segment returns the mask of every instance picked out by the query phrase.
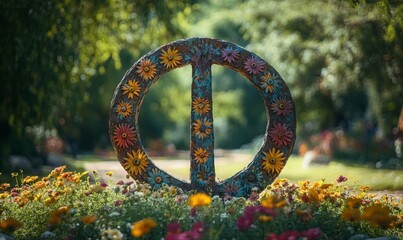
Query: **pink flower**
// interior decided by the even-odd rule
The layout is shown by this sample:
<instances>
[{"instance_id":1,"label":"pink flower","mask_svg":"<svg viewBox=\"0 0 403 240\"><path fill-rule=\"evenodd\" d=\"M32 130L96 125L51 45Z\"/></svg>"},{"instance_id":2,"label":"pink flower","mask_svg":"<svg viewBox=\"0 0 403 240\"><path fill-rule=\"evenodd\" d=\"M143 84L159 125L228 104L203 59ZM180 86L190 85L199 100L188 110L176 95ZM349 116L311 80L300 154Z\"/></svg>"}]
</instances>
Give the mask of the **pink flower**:
<instances>
[{"instance_id":1,"label":"pink flower","mask_svg":"<svg viewBox=\"0 0 403 240\"><path fill-rule=\"evenodd\" d=\"M114 205L117 206L121 206L119 205L123 204L123 200L119 200L115 201Z\"/></svg>"},{"instance_id":2,"label":"pink flower","mask_svg":"<svg viewBox=\"0 0 403 240\"><path fill-rule=\"evenodd\" d=\"M242 231L248 229L254 222L254 216L249 214L247 215L245 214L238 218L237 224L237 228Z\"/></svg>"},{"instance_id":3,"label":"pink flower","mask_svg":"<svg viewBox=\"0 0 403 240\"><path fill-rule=\"evenodd\" d=\"M264 67L264 62L257 57L253 56L249 58L243 63L245 64L244 68L251 74L257 74L263 71Z\"/></svg>"},{"instance_id":4,"label":"pink flower","mask_svg":"<svg viewBox=\"0 0 403 240\"><path fill-rule=\"evenodd\" d=\"M339 183L344 182L348 180L348 178L344 176L341 175L335 180Z\"/></svg>"},{"instance_id":5,"label":"pink flower","mask_svg":"<svg viewBox=\"0 0 403 240\"><path fill-rule=\"evenodd\" d=\"M168 234L176 234L181 233L181 226L180 224L176 222L171 222L173 223L169 223L167 226L168 232Z\"/></svg>"},{"instance_id":6,"label":"pink flower","mask_svg":"<svg viewBox=\"0 0 403 240\"><path fill-rule=\"evenodd\" d=\"M277 115L281 115L285 116L291 113L292 107L293 109L292 103L291 101L284 97L280 97L278 100L271 104L271 110Z\"/></svg>"},{"instance_id":7,"label":"pink flower","mask_svg":"<svg viewBox=\"0 0 403 240\"><path fill-rule=\"evenodd\" d=\"M268 134L270 138L274 143L276 145L279 147L286 146L291 142L293 136L292 132L288 129L288 125L279 123L277 123L269 132Z\"/></svg>"},{"instance_id":8,"label":"pink flower","mask_svg":"<svg viewBox=\"0 0 403 240\"><path fill-rule=\"evenodd\" d=\"M197 212L197 211L196 207L192 207L190 212L190 216L193 217L195 217Z\"/></svg>"},{"instance_id":9,"label":"pink flower","mask_svg":"<svg viewBox=\"0 0 403 240\"><path fill-rule=\"evenodd\" d=\"M222 50L222 58L230 63L234 61L239 58L239 51L228 46L226 49Z\"/></svg>"}]
</instances>

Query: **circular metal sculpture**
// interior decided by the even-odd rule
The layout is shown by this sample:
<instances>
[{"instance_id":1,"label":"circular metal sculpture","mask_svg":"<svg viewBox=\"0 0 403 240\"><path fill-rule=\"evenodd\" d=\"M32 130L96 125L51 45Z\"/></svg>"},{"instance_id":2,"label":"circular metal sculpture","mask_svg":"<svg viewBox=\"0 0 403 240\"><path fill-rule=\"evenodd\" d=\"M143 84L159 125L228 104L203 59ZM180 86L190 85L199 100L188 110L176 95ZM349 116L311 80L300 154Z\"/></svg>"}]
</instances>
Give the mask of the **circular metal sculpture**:
<instances>
[{"instance_id":1,"label":"circular metal sculpture","mask_svg":"<svg viewBox=\"0 0 403 240\"><path fill-rule=\"evenodd\" d=\"M296 123L295 106L290 93L284 81L275 69L256 55L232 43L220 40L205 38L191 38L173 42L158 48L145 55L134 64L127 72L115 90L110 117L109 130L110 137L119 160L126 171L135 179L143 182L147 182L154 188L159 188L164 184L176 186L186 190L196 190L212 194L236 196L248 196L254 187L261 191L278 176L291 153L295 141ZM246 77L260 93L263 99L268 117L267 129L262 146L247 167L229 178L221 182L216 182L215 178L214 157L214 143L212 85L211 67L213 63L233 69ZM192 66L191 144L190 155L190 182L181 181L158 168L147 155L141 143L138 125L138 116L142 102L151 85L157 81L160 76L176 68L182 67L189 64Z\"/></svg>"}]
</instances>

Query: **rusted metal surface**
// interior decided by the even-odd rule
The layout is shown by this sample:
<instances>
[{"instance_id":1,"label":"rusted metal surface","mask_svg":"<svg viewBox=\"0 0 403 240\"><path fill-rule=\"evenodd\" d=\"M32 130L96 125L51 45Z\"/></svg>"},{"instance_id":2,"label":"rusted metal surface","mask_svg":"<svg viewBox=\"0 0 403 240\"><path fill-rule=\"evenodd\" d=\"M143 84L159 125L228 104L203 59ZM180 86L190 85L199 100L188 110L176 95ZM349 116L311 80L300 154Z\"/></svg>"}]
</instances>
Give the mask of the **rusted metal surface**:
<instances>
[{"instance_id":1,"label":"rusted metal surface","mask_svg":"<svg viewBox=\"0 0 403 240\"><path fill-rule=\"evenodd\" d=\"M177 186L185 190L193 190L202 191L213 195L248 196L253 189L262 190L278 176L291 153L295 141L296 123L295 106L288 88L284 81L275 69L255 54L246 50L239 46L225 41L207 38L191 38L173 42L154 50L140 58L127 72L117 87L113 98L110 119L110 137L119 160L126 171L135 179L143 182L147 182L154 188L159 188L164 184ZM261 147L247 167L229 178L221 182L217 182L215 178L214 157L214 142L212 84L211 68L213 64L221 65L232 69L244 75L260 93L263 99L268 117L267 127L264 141ZM179 180L158 168L148 156L141 142L138 125L138 117L141 105L145 95L153 84L158 80L160 76L172 70L190 64L192 68L192 94L191 121L190 182Z\"/></svg>"}]
</instances>

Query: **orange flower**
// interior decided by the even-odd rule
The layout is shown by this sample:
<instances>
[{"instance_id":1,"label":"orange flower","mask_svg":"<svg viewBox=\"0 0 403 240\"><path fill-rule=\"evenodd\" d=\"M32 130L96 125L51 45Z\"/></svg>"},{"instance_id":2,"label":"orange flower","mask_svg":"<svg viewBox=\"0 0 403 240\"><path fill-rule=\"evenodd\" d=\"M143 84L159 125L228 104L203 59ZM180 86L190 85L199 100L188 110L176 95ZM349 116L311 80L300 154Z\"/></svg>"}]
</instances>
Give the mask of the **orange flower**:
<instances>
[{"instance_id":1,"label":"orange flower","mask_svg":"<svg viewBox=\"0 0 403 240\"><path fill-rule=\"evenodd\" d=\"M204 193L198 193L189 197L188 204L189 206L194 207L202 206L206 206L210 204L211 204L212 200L210 196Z\"/></svg>"},{"instance_id":2,"label":"orange flower","mask_svg":"<svg viewBox=\"0 0 403 240\"><path fill-rule=\"evenodd\" d=\"M148 59L146 58L141 61L139 66L137 66L137 70L136 72L141 75L140 76L146 80L149 80L153 78L156 73L156 65L152 63L150 59Z\"/></svg>"},{"instance_id":3,"label":"orange flower","mask_svg":"<svg viewBox=\"0 0 403 240\"><path fill-rule=\"evenodd\" d=\"M120 118L123 118L129 116L131 113L132 115L132 105L129 104L129 103L121 101L116 108L115 112L119 115Z\"/></svg>"},{"instance_id":4,"label":"orange flower","mask_svg":"<svg viewBox=\"0 0 403 240\"><path fill-rule=\"evenodd\" d=\"M136 151L132 150L132 152L127 152L127 157L123 159L125 160L123 166L128 173L132 175L138 175L145 171L149 164L148 159L145 153L140 149Z\"/></svg>"},{"instance_id":5,"label":"orange flower","mask_svg":"<svg viewBox=\"0 0 403 240\"><path fill-rule=\"evenodd\" d=\"M203 120L203 122L199 119L197 119L195 123L192 124L194 128L193 130L193 134L194 134L199 138L203 139L207 137L212 131L212 122L211 122L206 119Z\"/></svg>"},{"instance_id":6,"label":"orange flower","mask_svg":"<svg viewBox=\"0 0 403 240\"><path fill-rule=\"evenodd\" d=\"M93 215L88 215L90 216L85 216L81 218L81 221L85 224L87 225L92 223L96 221L97 219L97 217Z\"/></svg>"},{"instance_id":7,"label":"orange flower","mask_svg":"<svg viewBox=\"0 0 403 240\"><path fill-rule=\"evenodd\" d=\"M273 217L266 215L260 215L258 219L263 222L268 222L272 220L273 218Z\"/></svg>"},{"instance_id":8,"label":"orange flower","mask_svg":"<svg viewBox=\"0 0 403 240\"><path fill-rule=\"evenodd\" d=\"M308 222L312 220L312 214L307 210L296 210L296 214L300 217L300 221L303 222Z\"/></svg>"},{"instance_id":9,"label":"orange flower","mask_svg":"<svg viewBox=\"0 0 403 240\"><path fill-rule=\"evenodd\" d=\"M360 207L362 203L362 199L354 198L348 198L346 202L346 206L349 208L358 208Z\"/></svg>"},{"instance_id":10,"label":"orange flower","mask_svg":"<svg viewBox=\"0 0 403 240\"><path fill-rule=\"evenodd\" d=\"M283 198L280 197L276 195L271 195L273 196L267 196L261 201L261 205L266 208L281 208L288 205L287 201Z\"/></svg>"},{"instance_id":11,"label":"orange flower","mask_svg":"<svg viewBox=\"0 0 403 240\"><path fill-rule=\"evenodd\" d=\"M360 220L361 216L361 213L359 209L355 208L345 208L342 213L342 219L348 221L355 221Z\"/></svg>"},{"instance_id":12,"label":"orange flower","mask_svg":"<svg viewBox=\"0 0 403 240\"><path fill-rule=\"evenodd\" d=\"M396 220L396 217L390 215L390 209L387 207L380 204L377 204L364 208L362 218L369 221L371 223L385 229L391 227L391 223Z\"/></svg>"},{"instance_id":13,"label":"orange flower","mask_svg":"<svg viewBox=\"0 0 403 240\"><path fill-rule=\"evenodd\" d=\"M138 238L150 232L153 227L154 229L157 225L157 224L154 220L150 218L147 218L134 223L133 223L131 231L131 235L136 238Z\"/></svg>"},{"instance_id":14,"label":"orange flower","mask_svg":"<svg viewBox=\"0 0 403 240\"><path fill-rule=\"evenodd\" d=\"M2 231L10 233L13 232L22 226L22 223L12 218L9 218L3 221L0 221L0 228Z\"/></svg>"},{"instance_id":15,"label":"orange flower","mask_svg":"<svg viewBox=\"0 0 403 240\"><path fill-rule=\"evenodd\" d=\"M37 176L29 176L25 177L22 181L23 184L28 184L33 182L39 177Z\"/></svg>"},{"instance_id":16,"label":"orange flower","mask_svg":"<svg viewBox=\"0 0 403 240\"><path fill-rule=\"evenodd\" d=\"M129 99L131 99L135 96L139 96L139 92L141 91L141 87L140 87L138 82L135 80L128 80L128 83L123 85L122 88L124 96L125 95L127 94Z\"/></svg>"},{"instance_id":17,"label":"orange flower","mask_svg":"<svg viewBox=\"0 0 403 240\"><path fill-rule=\"evenodd\" d=\"M172 48L168 47L167 51L163 50L160 58L162 60L161 63L163 63L166 68L170 68L175 67L180 63L180 60L182 60L182 57L175 48L171 50L171 49Z\"/></svg>"},{"instance_id":18,"label":"orange flower","mask_svg":"<svg viewBox=\"0 0 403 240\"><path fill-rule=\"evenodd\" d=\"M197 97L199 98L195 98L192 103L192 107L196 113L201 114L199 115L204 114L211 110L211 105L208 99Z\"/></svg>"},{"instance_id":19,"label":"orange flower","mask_svg":"<svg viewBox=\"0 0 403 240\"><path fill-rule=\"evenodd\" d=\"M283 153L281 151L274 148L268 151L270 152L264 153L264 157L262 161L262 165L263 169L267 171L269 173L277 174L280 173L280 172L284 166L284 162L285 158Z\"/></svg>"},{"instance_id":20,"label":"orange flower","mask_svg":"<svg viewBox=\"0 0 403 240\"><path fill-rule=\"evenodd\" d=\"M200 148L199 148L195 151L194 155L196 163L203 164L208 160L209 154L206 149Z\"/></svg>"}]
</instances>

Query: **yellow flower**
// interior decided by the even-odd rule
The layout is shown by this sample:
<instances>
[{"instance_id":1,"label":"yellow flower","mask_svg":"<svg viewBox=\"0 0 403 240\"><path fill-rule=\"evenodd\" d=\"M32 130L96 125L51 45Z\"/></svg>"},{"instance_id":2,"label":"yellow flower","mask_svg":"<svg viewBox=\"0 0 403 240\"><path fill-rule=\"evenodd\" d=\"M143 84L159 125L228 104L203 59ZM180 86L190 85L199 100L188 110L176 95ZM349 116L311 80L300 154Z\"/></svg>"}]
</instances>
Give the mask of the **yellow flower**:
<instances>
[{"instance_id":1,"label":"yellow flower","mask_svg":"<svg viewBox=\"0 0 403 240\"><path fill-rule=\"evenodd\" d=\"M127 158L123 159L126 160L123 164L123 166L128 173L132 175L138 175L144 171L148 166L148 159L145 153L143 152L139 149L140 150L129 152L127 154Z\"/></svg>"},{"instance_id":2,"label":"yellow flower","mask_svg":"<svg viewBox=\"0 0 403 240\"><path fill-rule=\"evenodd\" d=\"M390 215L390 209L387 207L380 204L377 204L364 208L362 216L363 219L367 220L371 223L385 229L391 227L391 223L395 220L396 220L396 217Z\"/></svg>"},{"instance_id":3,"label":"yellow flower","mask_svg":"<svg viewBox=\"0 0 403 240\"><path fill-rule=\"evenodd\" d=\"M203 120L203 122L199 119L197 119L195 123L192 124L194 128L193 130L193 134L194 134L199 138L203 139L207 137L212 131L212 122L211 122L206 119Z\"/></svg>"},{"instance_id":4,"label":"yellow flower","mask_svg":"<svg viewBox=\"0 0 403 240\"><path fill-rule=\"evenodd\" d=\"M113 171L110 171L106 172L106 175L110 177L113 175Z\"/></svg>"},{"instance_id":5,"label":"yellow flower","mask_svg":"<svg viewBox=\"0 0 403 240\"><path fill-rule=\"evenodd\" d=\"M128 80L128 83L123 85L122 88L124 96L125 95L127 94L129 99L135 98L133 97L135 96L139 96L139 92L141 91L141 87L140 87L138 82L135 80Z\"/></svg>"},{"instance_id":6,"label":"yellow flower","mask_svg":"<svg viewBox=\"0 0 403 240\"><path fill-rule=\"evenodd\" d=\"M366 185L362 186L360 188L361 191L365 192L370 189L370 186Z\"/></svg>"},{"instance_id":7,"label":"yellow flower","mask_svg":"<svg viewBox=\"0 0 403 240\"><path fill-rule=\"evenodd\" d=\"M274 148L272 148L268 153L264 153L265 157L263 158L262 165L263 169L270 173L270 172L276 174L280 173L280 172L284 166L284 162L283 162L285 159L284 154L280 151L282 150L277 150Z\"/></svg>"},{"instance_id":8,"label":"yellow flower","mask_svg":"<svg viewBox=\"0 0 403 240\"><path fill-rule=\"evenodd\" d=\"M273 218L273 217L266 215L260 215L258 219L263 222L268 222L272 220Z\"/></svg>"},{"instance_id":9,"label":"yellow flower","mask_svg":"<svg viewBox=\"0 0 403 240\"><path fill-rule=\"evenodd\" d=\"M157 224L154 220L150 218L147 218L133 223L131 231L131 235L136 238L138 238L150 232L152 228L156 227L157 225Z\"/></svg>"},{"instance_id":10,"label":"yellow flower","mask_svg":"<svg viewBox=\"0 0 403 240\"><path fill-rule=\"evenodd\" d=\"M284 199L276 195L268 195L270 196L266 196L261 202L261 205L266 208L281 208L288 205L287 201Z\"/></svg>"},{"instance_id":11,"label":"yellow flower","mask_svg":"<svg viewBox=\"0 0 403 240\"><path fill-rule=\"evenodd\" d=\"M206 206L210 204L211 204L212 200L210 196L204 193L198 193L189 197L188 204L189 206L193 207L202 206Z\"/></svg>"},{"instance_id":12,"label":"yellow flower","mask_svg":"<svg viewBox=\"0 0 403 240\"><path fill-rule=\"evenodd\" d=\"M345 208L342 213L342 219L346 221L356 221L360 220L361 216L361 213L359 209L355 208Z\"/></svg>"},{"instance_id":13,"label":"yellow flower","mask_svg":"<svg viewBox=\"0 0 403 240\"><path fill-rule=\"evenodd\" d=\"M154 76L156 72L156 65L152 63L150 59L149 59L146 58L141 61L139 66L137 66L137 70L138 69L136 72L141 75L140 76L146 80L152 79Z\"/></svg>"},{"instance_id":14,"label":"yellow flower","mask_svg":"<svg viewBox=\"0 0 403 240\"><path fill-rule=\"evenodd\" d=\"M13 218L9 218L3 221L0 221L0 229L5 232L9 233L13 232L22 226L22 223L18 221Z\"/></svg>"},{"instance_id":15,"label":"yellow flower","mask_svg":"<svg viewBox=\"0 0 403 240\"><path fill-rule=\"evenodd\" d=\"M25 177L22 181L23 184L28 184L33 182L39 177L37 176L29 176Z\"/></svg>"},{"instance_id":16,"label":"yellow flower","mask_svg":"<svg viewBox=\"0 0 403 240\"><path fill-rule=\"evenodd\" d=\"M346 206L349 208L358 208L360 207L362 203L362 199L356 198L348 198L346 202Z\"/></svg>"},{"instance_id":17,"label":"yellow flower","mask_svg":"<svg viewBox=\"0 0 403 240\"><path fill-rule=\"evenodd\" d=\"M210 111L211 110L211 106L210 101L204 98L198 98L200 97L196 98L195 98L192 103L192 107L196 113L201 114L199 115L204 114Z\"/></svg>"},{"instance_id":18,"label":"yellow flower","mask_svg":"<svg viewBox=\"0 0 403 240\"><path fill-rule=\"evenodd\" d=\"M96 221L97 219L97 217L93 215L89 215L91 216L85 216L81 218L81 220L83 223L87 225L92 223Z\"/></svg>"},{"instance_id":19,"label":"yellow flower","mask_svg":"<svg viewBox=\"0 0 403 240\"><path fill-rule=\"evenodd\" d=\"M118 105L115 111L118 115L125 117L130 116L128 115L132 114L132 105L131 105L128 103L121 101Z\"/></svg>"},{"instance_id":20,"label":"yellow flower","mask_svg":"<svg viewBox=\"0 0 403 240\"><path fill-rule=\"evenodd\" d=\"M312 218L313 218L311 213L307 210L296 210L296 214L300 217L300 221L303 222L308 222L312 220Z\"/></svg>"},{"instance_id":21,"label":"yellow flower","mask_svg":"<svg viewBox=\"0 0 403 240\"><path fill-rule=\"evenodd\" d=\"M163 63L166 68L170 68L175 67L180 63L180 60L182 60L182 57L175 48L171 50L171 49L169 46L167 51L163 50L160 58L162 60L161 63Z\"/></svg>"},{"instance_id":22,"label":"yellow flower","mask_svg":"<svg viewBox=\"0 0 403 240\"><path fill-rule=\"evenodd\" d=\"M318 192L318 191L312 188L308 190L308 192L311 198L317 202L321 202L323 198L322 197Z\"/></svg>"},{"instance_id":23,"label":"yellow flower","mask_svg":"<svg viewBox=\"0 0 403 240\"><path fill-rule=\"evenodd\" d=\"M59 198L59 196L55 196L53 195L45 199L45 202L44 202L46 206L50 206L49 205L57 202Z\"/></svg>"},{"instance_id":24,"label":"yellow flower","mask_svg":"<svg viewBox=\"0 0 403 240\"><path fill-rule=\"evenodd\" d=\"M194 155L196 163L203 164L208 160L209 154L206 149L200 148L199 148L195 151Z\"/></svg>"}]
</instances>

